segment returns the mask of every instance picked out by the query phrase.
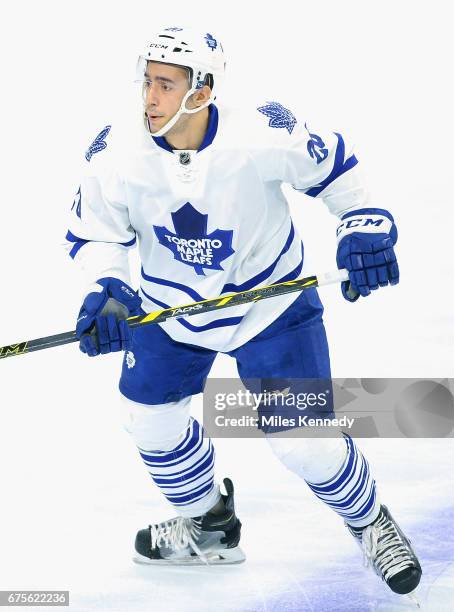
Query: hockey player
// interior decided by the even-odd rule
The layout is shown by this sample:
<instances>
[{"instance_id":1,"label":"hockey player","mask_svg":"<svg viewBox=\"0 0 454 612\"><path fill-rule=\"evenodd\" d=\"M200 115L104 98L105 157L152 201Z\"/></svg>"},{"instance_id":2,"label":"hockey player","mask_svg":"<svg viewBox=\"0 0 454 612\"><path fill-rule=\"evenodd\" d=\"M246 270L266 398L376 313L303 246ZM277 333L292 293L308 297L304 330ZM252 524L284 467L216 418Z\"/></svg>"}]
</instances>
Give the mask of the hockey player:
<instances>
[{"instance_id":1,"label":"hockey player","mask_svg":"<svg viewBox=\"0 0 454 612\"><path fill-rule=\"evenodd\" d=\"M191 395L200 393L218 351L235 357L241 379L330 379L329 352L322 319L323 308L315 289L233 308L135 329L133 336L124 320L128 316L299 277L304 270L304 248L292 221L280 184L287 183L311 197L320 198L339 219L337 265L348 270L350 280L342 284L343 297L352 302L400 279L394 251L397 234L394 218L386 209L370 207L352 150L339 133L322 132L305 123L300 115L271 100L237 111L217 108L214 101L224 74L224 53L220 42L213 34L172 27L156 32L138 61L138 76L143 86L143 116L130 124L104 127L86 153L87 170L73 206L67 238L69 253L87 274L87 290L76 326L81 350L90 356L126 350L119 387L129 416L126 425L153 480L176 510L177 517L139 531L135 542L138 561L146 563L236 563L245 559L239 545L241 524L235 513L232 481L225 479L225 496L214 479L214 450L200 423L189 415ZM378 575L397 593L410 593L418 585L422 571L410 543L380 500L367 462L351 438L286 438L269 436L270 446L284 465L305 480L314 493L343 519ZM138 242L141 261L141 286L137 293L130 285L128 250Z\"/></svg>"}]
</instances>

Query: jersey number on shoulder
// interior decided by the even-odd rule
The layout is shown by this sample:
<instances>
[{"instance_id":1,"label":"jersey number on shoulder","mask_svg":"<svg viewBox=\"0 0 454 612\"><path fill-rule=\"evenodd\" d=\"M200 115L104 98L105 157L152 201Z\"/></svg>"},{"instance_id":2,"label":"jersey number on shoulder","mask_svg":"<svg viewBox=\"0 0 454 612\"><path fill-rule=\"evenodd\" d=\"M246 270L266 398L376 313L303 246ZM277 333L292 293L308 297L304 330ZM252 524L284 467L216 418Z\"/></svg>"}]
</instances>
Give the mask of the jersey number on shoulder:
<instances>
[{"instance_id":1,"label":"jersey number on shoulder","mask_svg":"<svg viewBox=\"0 0 454 612\"><path fill-rule=\"evenodd\" d=\"M79 188L75 196L71 209L71 211L75 210L76 215L81 219L81 188L79 185Z\"/></svg>"},{"instance_id":2,"label":"jersey number on shoulder","mask_svg":"<svg viewBox=\"0 0 454 612\"><path fill-rule=\"evenodd\" d=\"M321 137L314 133L310 133L305 123L305 127L309 134L310 138L307 144L307 149L309 154L311 158L315 159L317 164L319 164L328 157L328 150L324 142Z\"/></svg>"}]
</instances>

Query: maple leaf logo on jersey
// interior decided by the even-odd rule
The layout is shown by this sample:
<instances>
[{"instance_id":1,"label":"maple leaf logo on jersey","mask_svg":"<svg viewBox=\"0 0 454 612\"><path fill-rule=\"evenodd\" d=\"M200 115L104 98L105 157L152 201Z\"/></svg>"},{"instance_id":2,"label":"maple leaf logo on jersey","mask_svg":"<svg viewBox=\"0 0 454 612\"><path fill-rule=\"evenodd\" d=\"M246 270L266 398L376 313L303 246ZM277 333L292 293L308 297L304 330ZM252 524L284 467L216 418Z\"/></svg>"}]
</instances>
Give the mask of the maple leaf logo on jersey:
<instances>
[{"instance_id":1,"label":"maple leaf logo on jersey","mask_svg":"<svg viewBox=\"0 0 454 612\"><path fill-rule=\"evenodd\" d=\"M131 369L135 367L136 361L134 353L132 351L128 351L125 355L125 359L128 369Z\"/></svg>"},{"instance_id":2,"label":"maple leaf logo on jersey","mask_svg":"<svg viewBox=\"0 0 454 612\"><path fill-rule=\"evenodd\" d=\"M296 125L297 121L291 111L287 109L279 103L270 101L266 103L266 105L257 108L257 110L266 116L270 118L269 127L276 128L284 128L288 130L289 134L291 134L295 125Z\"/></svg>"},{"instance_id":3,"label":"maple leaf logo on jersey","mask_svg":"<svg viewBox=\"0 0 454 612\"><path fill-rule=\"evenodd\" d=\"M233 234L233 230L223 230L217 229L211 233L207 234L208 215L200 213L188 202L177 211L171 214L175 232L170 231L164 226L153 226L156 235L161 245L169 249L177 261L193 267L197 275L205 275L204 268L222 270L221 262L229 257L235 252L231 247Z\"/></svg>"},{"instance_id":4,"label":"maple leaf logo on jersey","mask_svg":"<svg viewBox=\"0 0 454 612\"><path fill-rule=\"evenodd\" d=\"M87 150L85 154L85 159L89 162L94 154L99 152L106 148L107 144L105 140L111 129L111 125L108 125L98 134L93 142Z\"/></svg>"}]
</instances>

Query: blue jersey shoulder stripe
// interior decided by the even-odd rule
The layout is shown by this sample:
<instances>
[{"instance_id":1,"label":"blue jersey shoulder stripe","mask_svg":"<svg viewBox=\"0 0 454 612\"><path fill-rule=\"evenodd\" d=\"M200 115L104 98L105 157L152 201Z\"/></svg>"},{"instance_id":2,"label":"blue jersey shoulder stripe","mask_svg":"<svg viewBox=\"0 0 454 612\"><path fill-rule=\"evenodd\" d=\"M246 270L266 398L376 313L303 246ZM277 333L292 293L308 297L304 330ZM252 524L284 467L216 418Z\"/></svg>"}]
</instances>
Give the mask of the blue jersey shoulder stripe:
<instances>
[{"instance_id":1,"label":"blue jersey shoulder stripe","mask_svg":"<svg viewBox=\"0 0 454 612\"><path fill-rule=\"evenodd\" d=\"M306 195L313 197L317 196L331 183L340 176L355 166L358 162L357 158L353 155L346 160L345 159L345 144L343 138L340 133L335 133L338 139L333 168L330 174L322 181L317 185L305 191Z\"/></svg>"},{"instance_id":2,"label":"blue jersey shoulder stripe","mask_svg":"<svg viewBox=\"0 0 454 612\"><path fill-rule=\"evenodd\" d=\"M73 260L75 256L82 246L83 246L89 242L94 242L94 241L83 239L76 236L69 230L68 231L65 238L69 242L75 243L69 254ZM133 246L136 242L136 236L133 239L127 242L123 243L116 243L125 247L129 247Z\"/></svg>"},{"instance_id":3,"label":"blue jersey shoulder stripe","mask_svg":"<svg viewBox=\"0 0 454 612\"><path fill-rule=\"evenodd\" d=\"M66 240L70 242L74 243L74 245L71 249L69 253L70 257L73 259L82 246L83 246L90 241L79 238L73 234L68 230L67 234L66 235Z\"/></svg>"}]
</instances>

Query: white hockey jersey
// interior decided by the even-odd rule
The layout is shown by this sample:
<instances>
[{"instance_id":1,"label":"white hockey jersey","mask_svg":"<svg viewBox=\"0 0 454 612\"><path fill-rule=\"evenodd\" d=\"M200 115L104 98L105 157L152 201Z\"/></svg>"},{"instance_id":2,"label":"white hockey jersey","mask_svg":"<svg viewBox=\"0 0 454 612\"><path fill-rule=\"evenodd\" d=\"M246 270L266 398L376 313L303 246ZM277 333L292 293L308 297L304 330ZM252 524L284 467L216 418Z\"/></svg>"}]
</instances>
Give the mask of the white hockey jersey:
<instances>
[{"instance_id":1,"label":"white hockey jersey","mask_svg":"<svg viewBox=\"0 0 454 612\"><path fill-rule=\"evenodd\" d=\"M313 131L300 117L276 102L269 102L248 109L230 110L211 105L208 130L199 151L172 150L164 138L153 138L138 121L132 125L106 126L86 152L87 169L71 211L67 243L69 254L84 268L88 284L106 276L117 277L130 284L127 250L137 243L142 264L140 293L144 310L148 312L295 278L305 274L303 245L293 224L280 184L287 183L313 197L321 197L333 213L339 216L347 210L364 206L367 196L356 166L357 161L339 133ZM260 302L164 322L160 325L175 340L221 351L233 350L250 339L274 321L299 295L293 293Z\"/></svg>"}]
</instances>

